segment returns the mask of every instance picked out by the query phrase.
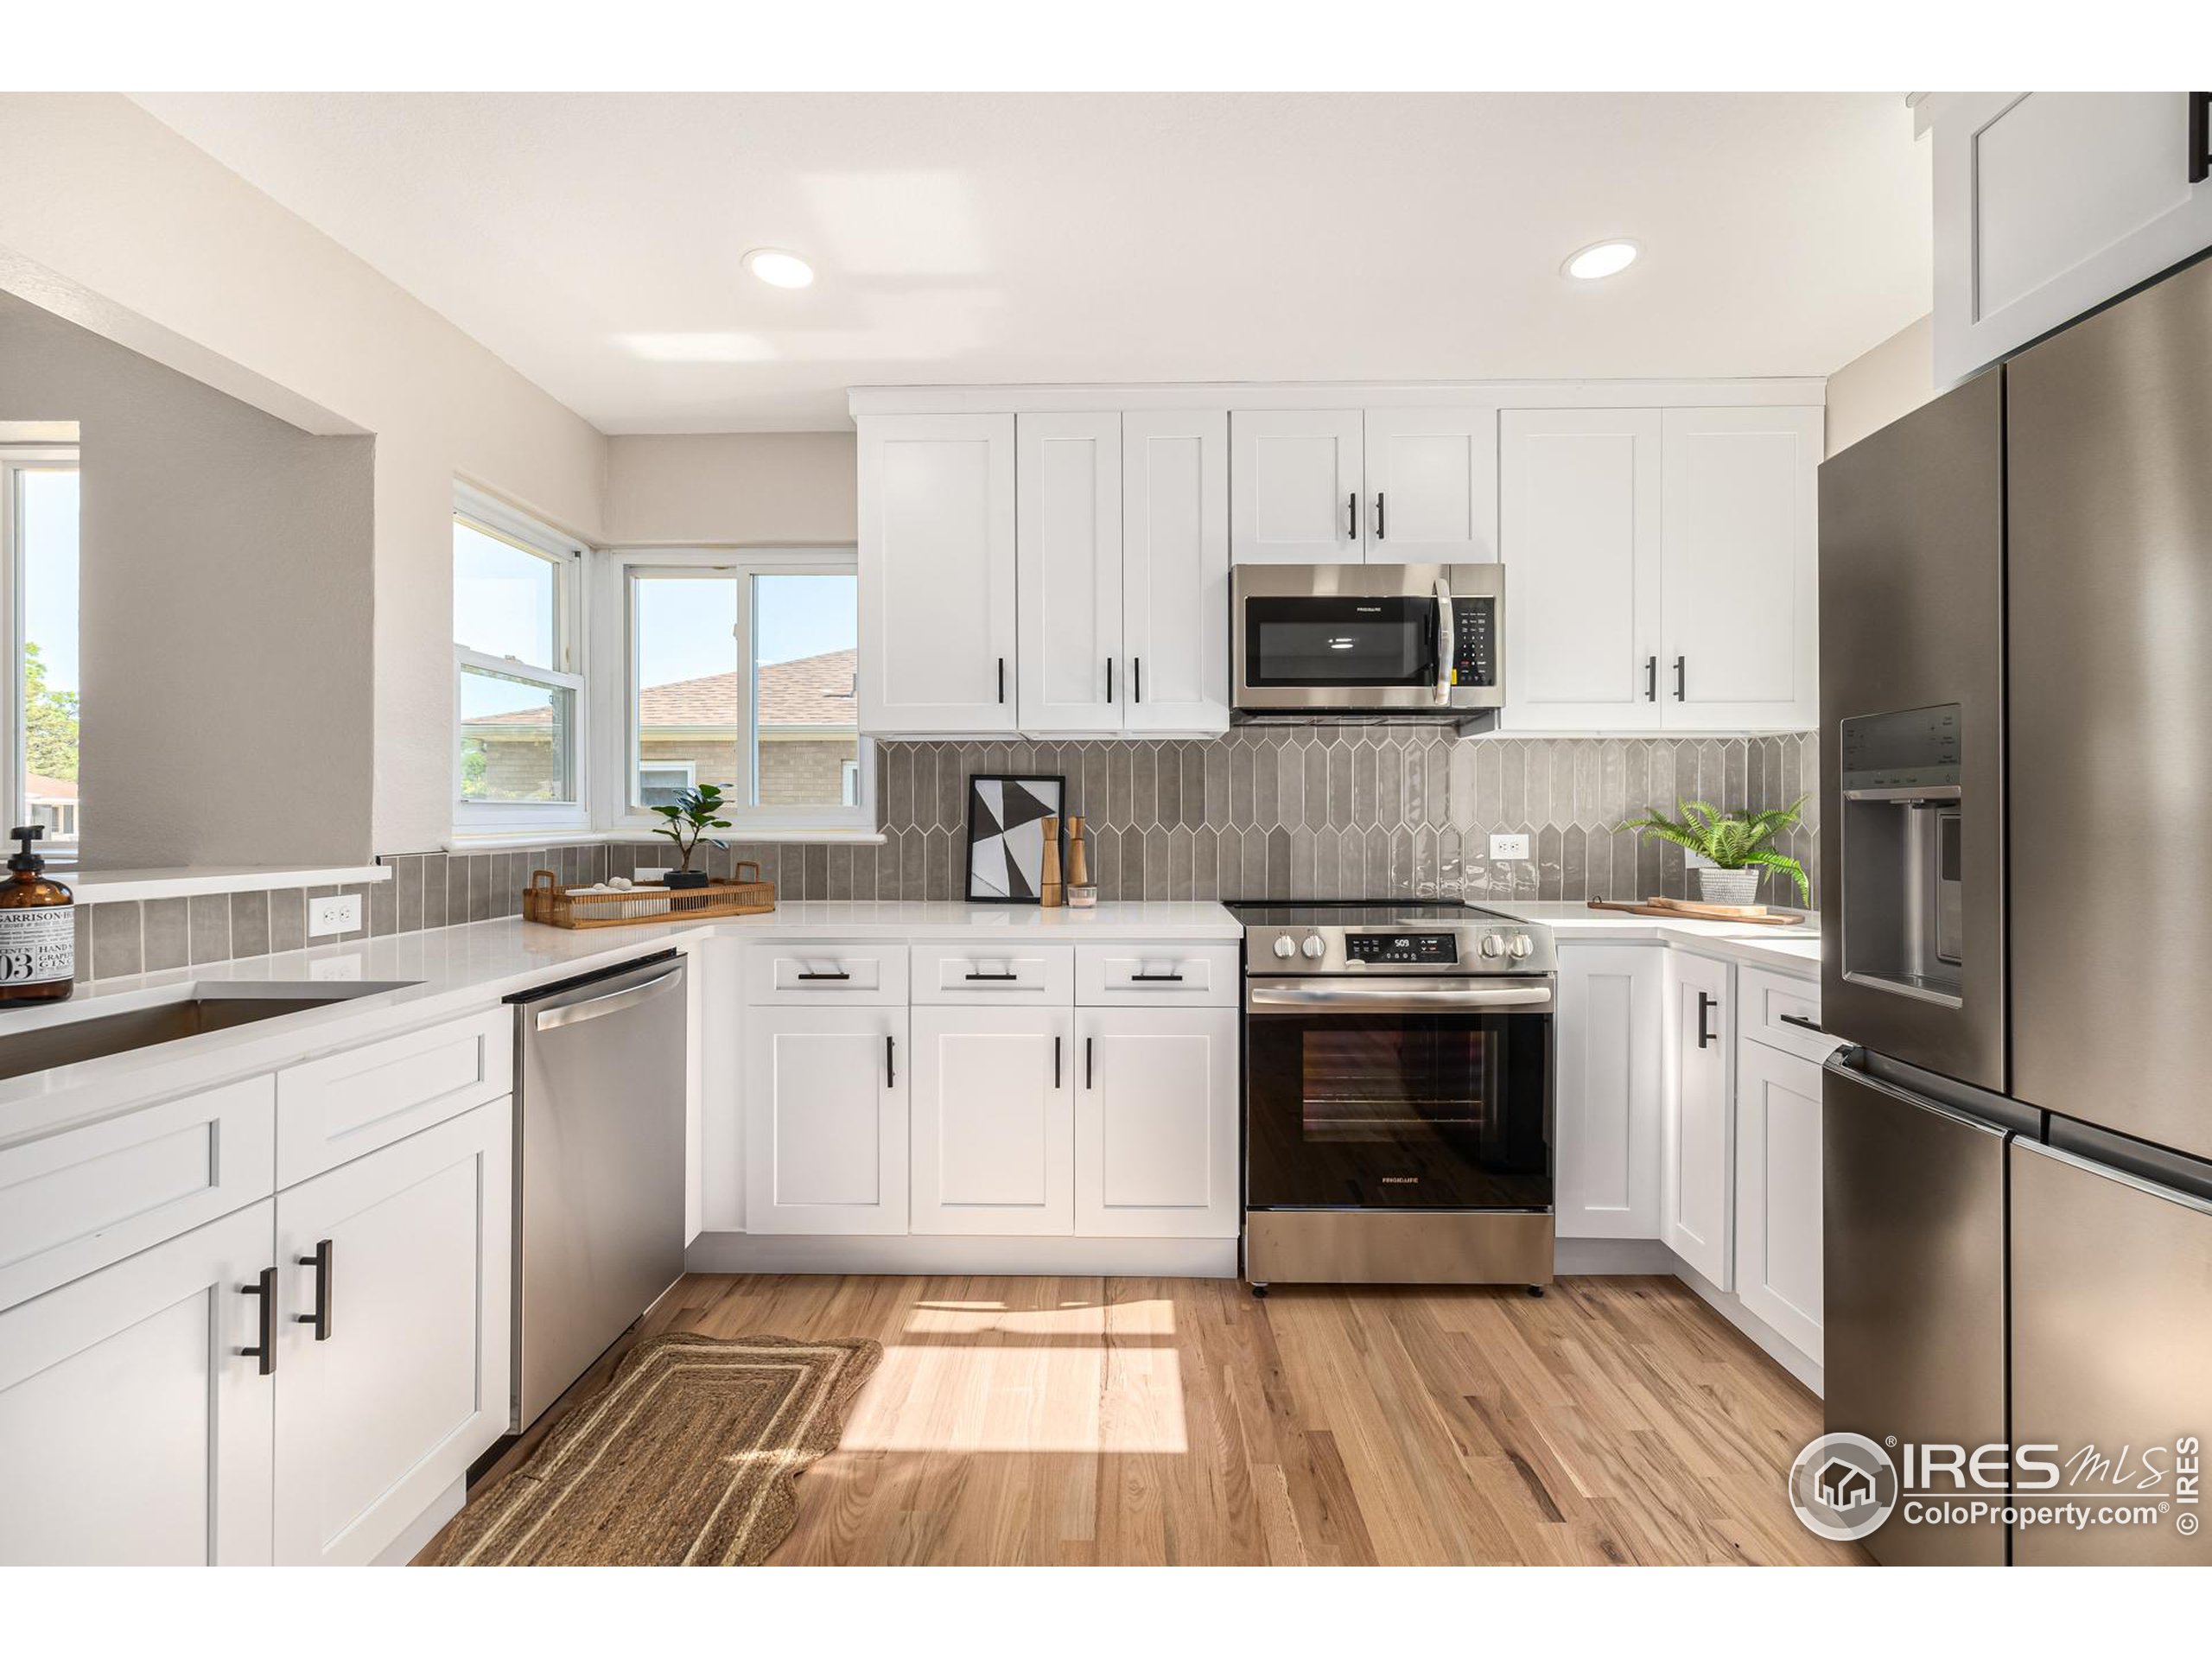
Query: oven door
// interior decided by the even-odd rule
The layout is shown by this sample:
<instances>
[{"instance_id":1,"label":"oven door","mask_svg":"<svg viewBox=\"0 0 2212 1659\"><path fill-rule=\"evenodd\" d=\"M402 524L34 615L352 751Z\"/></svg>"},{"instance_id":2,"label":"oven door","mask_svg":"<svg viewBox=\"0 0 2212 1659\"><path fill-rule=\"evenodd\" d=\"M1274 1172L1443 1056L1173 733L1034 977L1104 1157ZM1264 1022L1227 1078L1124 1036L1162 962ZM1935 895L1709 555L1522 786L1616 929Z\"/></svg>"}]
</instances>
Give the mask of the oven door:
<instances>
[{"instance_id":1,"label":"oven door","mask_svg":"<svg viewBox=\"0 0 2212 1659\"><path fill-rule=\"evenodd\" d=\"M1249 980L1246 992L1247 1200L1252 1208L1548 1211L1553 1201L1550 1146L1554 995L1548 976L1522 979Z\"/></svg>"}]
</instances>

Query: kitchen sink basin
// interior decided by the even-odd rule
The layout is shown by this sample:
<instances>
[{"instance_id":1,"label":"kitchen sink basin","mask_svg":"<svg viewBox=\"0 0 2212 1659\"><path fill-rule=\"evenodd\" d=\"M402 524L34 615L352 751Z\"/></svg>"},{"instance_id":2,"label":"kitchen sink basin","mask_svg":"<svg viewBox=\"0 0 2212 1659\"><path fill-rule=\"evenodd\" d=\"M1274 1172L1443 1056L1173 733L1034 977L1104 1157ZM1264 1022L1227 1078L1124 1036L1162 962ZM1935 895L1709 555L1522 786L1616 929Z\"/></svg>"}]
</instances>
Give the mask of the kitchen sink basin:
<instances>
[{"instance_id":1,"label":"kitchen sink basin","mask_svg":"<svg viewBox=\"0 0 2212 1659\"><path fill-rule=\"evenodd\" d=\"M185 997L143 1004L111 1014L11 1031L0 1020L0 1078L11 1077L147 1048L409 987L419 982L347 981L288 983L273 982L193 987Z\"/></svg>"}]
</instances>

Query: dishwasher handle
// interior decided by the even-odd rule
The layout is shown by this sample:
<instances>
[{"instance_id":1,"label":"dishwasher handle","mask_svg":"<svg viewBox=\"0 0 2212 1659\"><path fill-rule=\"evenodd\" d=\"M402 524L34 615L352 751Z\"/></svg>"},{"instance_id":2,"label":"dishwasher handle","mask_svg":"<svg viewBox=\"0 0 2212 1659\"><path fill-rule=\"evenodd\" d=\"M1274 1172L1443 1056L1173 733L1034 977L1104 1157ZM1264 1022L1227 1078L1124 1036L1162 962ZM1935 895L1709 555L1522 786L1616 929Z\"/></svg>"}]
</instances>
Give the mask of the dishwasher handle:
<instances>
[{"instance_id":1,"label":"dishwasher handle","mask_svg":"<svg viewBox=\"0 0 2212 1659\"><path fill-rule=\"evenodd\" d=\"M637 1005L663 994L683 976L683 964L679 962L651 979L603 995L565 1006L539 1011L534 1015L533 1029L543 1033L592 1020Z\"/></svg>"}]
</instances>

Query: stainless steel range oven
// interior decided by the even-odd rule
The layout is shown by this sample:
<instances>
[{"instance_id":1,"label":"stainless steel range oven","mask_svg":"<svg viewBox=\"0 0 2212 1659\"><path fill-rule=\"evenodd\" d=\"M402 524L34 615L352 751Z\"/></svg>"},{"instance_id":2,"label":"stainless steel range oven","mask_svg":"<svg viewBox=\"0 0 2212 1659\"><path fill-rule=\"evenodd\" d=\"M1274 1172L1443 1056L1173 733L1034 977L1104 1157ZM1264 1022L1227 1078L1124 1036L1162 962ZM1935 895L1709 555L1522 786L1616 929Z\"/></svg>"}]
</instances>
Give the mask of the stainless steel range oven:
<instances>
[{"instance_id":1,"label":"stainless steel range oven","mask_svg":"<svg viewBox=\"0 0 2212 1659\"><path fill-rule=\"evenodd\" d=\"M1246 1270L1256 1294L1274 1282L1548 1283L1553 1273L1552 1126L1555 964L1547 931L1459 904L1233 905L1245 928Z\"/></svg>"}]
</instances>

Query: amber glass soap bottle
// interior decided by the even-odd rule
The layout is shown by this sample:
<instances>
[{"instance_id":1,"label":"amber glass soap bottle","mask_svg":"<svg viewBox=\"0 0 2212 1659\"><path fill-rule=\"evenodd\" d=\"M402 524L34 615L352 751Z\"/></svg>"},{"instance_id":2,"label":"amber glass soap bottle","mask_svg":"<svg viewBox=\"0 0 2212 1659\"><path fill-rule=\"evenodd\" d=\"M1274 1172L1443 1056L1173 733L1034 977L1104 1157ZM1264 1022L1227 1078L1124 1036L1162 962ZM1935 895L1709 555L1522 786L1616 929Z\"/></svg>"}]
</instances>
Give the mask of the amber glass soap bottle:
<instances>
[{"instance_id":1,"label":"amber glass soap bottle","mask_svg":"<svg viewBox=\"0 0 2212 1659\"><path fill-rule=\"evenodd\" d=\"M74 977L74 905L70 889L44 875L44 861L34 850L33 842L45 834L41 825L14 828L8 833L21 843L21 850L7 861L10 876L0 887L0 1005L36 1004L66 999L73 994Z\"/></svg>"}]
</instances>

